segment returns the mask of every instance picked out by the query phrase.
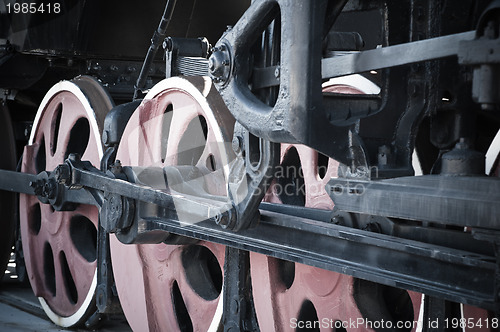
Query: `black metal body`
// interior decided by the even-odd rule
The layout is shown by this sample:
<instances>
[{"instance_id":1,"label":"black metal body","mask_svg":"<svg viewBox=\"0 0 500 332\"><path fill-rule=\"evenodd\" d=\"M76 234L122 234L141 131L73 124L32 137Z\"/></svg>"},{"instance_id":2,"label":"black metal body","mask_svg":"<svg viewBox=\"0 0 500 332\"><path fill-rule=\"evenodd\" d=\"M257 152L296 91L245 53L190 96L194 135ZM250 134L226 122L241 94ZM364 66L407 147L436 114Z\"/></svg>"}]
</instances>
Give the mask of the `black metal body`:
<instances>
[{"instance_id":1,"label":"black metal body","mask_svg":"<svg viewBox=\"0 0 500 332\"><path fill-rule=\"evenodd\" d=\"M150 0L142 2L138 11L138 2L114 0L102 2L72 1L66 0L58 1L62 10L58 13L28 13L22 14L8 13L6 5L9 1L1 0L0 5L0 88L10 92L12 110L27 107L34 107L33 113L47 90L58 81L64 79L71 79L78 75L91 75L99 79L110 88L110 92L117 101L130 101L134 93L134 86L137 80L153 34L157 29L165 5L163 1ZM175 12L165 31L166 35L187 38L195 38L204 36L214 44L229 24L234 24L241 14L250 5L248 0L235 1L223 0L202 1L190 0L175 5ZM150 56L149 62L150 66L141 79L142 88L149 88L165 76L165 68L161 57ZM231 10L220 12L217 8L230 6ZM44 0L34 0L35 4L48 3ZM217 15L218 21L209 19L210 15ZM161 45L163 38L156 41Z\"/></svg>"},{"instance_id":2,"label":"black metal body","mask_svg":"<svg viewBox=\"0 0 500 332\"><path fill-rule=\"evenodd\" d=\"M202 192L175 196L182 204L174 206L167 182L165 190L157 190L143 184L132 168L115 163L114 156L126 123L136 103L117 106L108 116L103 137L108 149L99 169L74 157L53 171L32 175L0 170L0 189L38 195L42 202L52 204L56 210L71 209L76 202L101 206L99 238L99 289L103 302L97 304L103 313L113 308L106 233L114 232L123 243L179 243L193 238L229 245L226 263L235 262L225 290L227 304L236 296L247 310L230 313L231 304L225 306L227 327L250 330L254 328L247 287L248 250L341 273L390 286L418 291L436 298L465 303L500 312L500 273L498 252L500 224L499 180L480 175L482 158L500 126L498 83L493 79L498 71L498 32L488 30L489 22L497 20L498 1L479 19L489 1L440 2L428 0L380 1L346 1L256 0L232 29L217 29L220 38L207 61L206 43L198 39L171 39L166 41L167 69L162 71L153 63L152 83L162 75L209 72L226 104L238 122L232 144L237 157L229 174L228 198L215 197ZM65 44L45 46L56 53L34 51L32 44L12 38L13 48L5 46L0 52L0 87L20 91L5 94L17 107L32 107L38 97L23 99L23 93L43 90L47 82L66 75L88 73L104 78L115 98L130 101L140 65L131 52L128 57L95 57L91 47L74 49ZM335 212L260 203L279 163L279 142L304 144L343 163L338 178L330 181L331 196L336 205ZM322 80L357 72L372 78L381 88L380 95L322 93ZM378 28L364 43L369 50L337 57L335 51L359 51L361 44L357 34L346 34L353 40L331 41L330 29L348 29L355 19L343 19L365 15L372 17ZM148 171L185 180L186 169L177 166ZM412 154L416 150L421 160L424 177L413 177ZM10 70L35 58L37 62L20 75ZM188 223L178 218L178 209L191 214L196 222ZM429 305L446 310L448 305L430 298ZM453 147L458 143L471 142L457 155ZM472 233L459 232L449 226L472 228ZM191 62L178 62L183 55L197 58ZM243 197L238 196L239 186L250 188ZM239 2L231 17L248 5ZM187 33L179 37L198 37Z\"/></svg>"},{"instance_id":3,"label":"black metal body","mask_svg":"<svg viewBox=\"0 0 500 332\"><path fill-rule=\"evenodd\" d=\"M252 291L250 279L250 259L248 251L227 247L226 250L224 268L224 301L223 306L228 309L224 311L222 322L225 332L238 331L252 332L259 330L252 297Z\"/></svg>"},{"instance_id":4,"label":"black metal body","mask_svg":"<svg viewBox=\"0 0 500 332\"><path fill-rule=\"evenodd\" d=\"M306 2L295 0L255 1L236 25L224 34L223 38L218 42L211 58L214 64L211 73L225 102L237 120L254 135L275 142L302 143L336 158L349 165L352 158L348 152L348 136L349 128L335 128L329 124L326 114L317 110L321 104L321 64L323 33L326 22L325 12L331 13L333 21L343 8L344 1L336 2L335 7L327 11L328 1L316 1ZM258 41L261 34L274 19L279 36L270 47L276 48L279 67L272 67L272 72L280 78L278 97L273 105L259 100L252 92L249 85L253 67L257 67L252 61L252 45ZM317 132L328 133L328 145L322 136L313 134L309 128L314 128Z\"/></svg>"},{"instance_id":5,"label":"black metal body","mask_svg":"<svg viewBox=\"0 0 500 332\"><path fill-rule=\"evenodd\" d=\"M376 215L465 227L472 227L494 229L498 229L500 221L500 179L493 179L485 177L461 177L429 175L420 177L405 177L376 181L371 181L351 179L332 179L329 184L330 195L337 208L341 210L365 214Z\"/></svg>"}]
</instances>

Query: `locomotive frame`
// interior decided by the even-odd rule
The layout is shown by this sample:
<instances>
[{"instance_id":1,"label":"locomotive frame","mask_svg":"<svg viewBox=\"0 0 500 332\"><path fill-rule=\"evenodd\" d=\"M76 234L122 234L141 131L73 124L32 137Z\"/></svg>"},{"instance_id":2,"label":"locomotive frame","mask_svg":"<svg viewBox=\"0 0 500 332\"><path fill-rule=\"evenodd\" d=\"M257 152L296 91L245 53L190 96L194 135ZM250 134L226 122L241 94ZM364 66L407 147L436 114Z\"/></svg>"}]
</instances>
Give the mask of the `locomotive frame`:
<instances>
[{"instance_id":1,"label":"locomotive frame","mask_svg":"<svg viewBox=\"0 0 500 332\"><path fill-rule=\"evenodd\" d=\"M202 220L192 224L180 220L173 194L130 182L135 177L134 169L114 159L127 120L139 104L130 97L140 87L131 84L138 76L140 60L96 59L87 55L78 55L89 65L85 69L73 67L73 74L96 74L109 84L122 74L121 83L110 87L110 94L125 103L108 112L104 125L106 150L99 169L73 154L57 168L35 175L0 169L0 189L35 196L58 211L71 210L75 203L97 205L100 210L97 250L97 315L116 312L107 233L115 233L124 244L169 242L169 235L175 234L226 245L223 322L225 329L248 330L257 328L248 281L249 272L248 251L338 272L379 284L422 292L430 297L425 300L443 309L451 306L447 301L469 304L499 313L500 307L499 238L500 180L485 176L484 157L500 126L499 93L495 75L499 70L499 1L465 1L454 4L426 0L390 1L344 1L254 0L234 26L226 30L210 52L202 39L167 39L164 43L167 65L149 62L155 74L149 86L165 73L200 76L208 73L228 109L238 122L230 147L236 155L232 165L226 200L183 194L182 208ZM330 211L261 202L273 179L279 160L279 143L303 144L341 162L341 177L329 181L327 188L336 208ZM362 52L354 34L340 33L331 28L341 13L354 18L371 12L383 27L374 42L383 46ZM382 92L374 95L323 93L320 85L330 78L354 74L368 75L373 70ZM41 58L38 50L16 50L16 44L3 57ZM26 80L19 76L15 84L2 82L8 100L13 90L23 91ZM412 154L418 152L424 176L413 176ZM170 166L150 172L180 172L182 181L191 180L177 166ZM76 61L63 51L53 57L52 62ZM45 64L27 70L35 83L42 75L38 72ZM441 313L426 312L427 319L447 317L444 309ZM331 56L339 51L357 51L343 56ZM246 310L231 310L233 301ZM166 37L155 35L153 45ZM241 196L241 185L248 190Z\"/></svg>"}]
</instances>

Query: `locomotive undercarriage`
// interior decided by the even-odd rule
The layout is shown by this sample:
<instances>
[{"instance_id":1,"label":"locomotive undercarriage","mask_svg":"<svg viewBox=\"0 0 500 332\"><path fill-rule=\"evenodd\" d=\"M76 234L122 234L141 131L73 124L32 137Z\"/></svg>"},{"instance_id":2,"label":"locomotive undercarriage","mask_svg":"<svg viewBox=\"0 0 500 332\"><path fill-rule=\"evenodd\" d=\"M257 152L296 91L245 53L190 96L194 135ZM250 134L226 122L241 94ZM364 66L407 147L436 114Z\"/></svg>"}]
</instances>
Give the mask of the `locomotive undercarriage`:
<instances>
[{"instance_id":1,"label":"locomotive undercarriage","mask_svg":"<svg viewBox=\"0 0 500 332\"><path fill-rule=\"evenodd\" d=\"M97 313L82 313L89 326L103 315L119 311L115 292L116 288L126 315L144 304L133 300L132 282L128 285L126 264L146 271L129 278L145 286L147 319L132 318L132 328L166 329L169 323L152 309L163 306L153 290L187 294L178 278L172 291L156 284L154 268L161 269L153 258L180 250L206 252L224 275L215 294L205 295L198 305L207 307L209 327L221 321L225 330L264 330L263 305L250 290L260 287L249 280L264 278L265 269L255 271L260 254L276 258L281 270L306 264L306 271L331 271L354 277L342 285L353 285L352 304L358 311L348 317L396 320L394 312L378 312L370 304L389 306L381 294L394 289L410 290L414 306L423 311L423 322L461 317L498 317L500 298L498 219L500 215L498 148L498 85L494 79L498 68L498 3L475 3L475 26L468 26L458 18L461 7L429 1L379 2L265 0L253 2L236 25L228 29L210 52L202 39L165 39L167 76L183 75L192 77L171 77L150 88L143 99L116 106L94 80L87 77L57 84L44 100L23 157L23 172L0 170L0 189L21 193L21 205L29 216L35 205L42 215L64 210L66 220L82 214L96 226L96 254L87 260L92 272L86 277L95 289ZM382 21L380 47L359 52L355 34L336 32L334 23L343 9L346 16L369 12ZM80 120L64 117L68 91L96 114L86 113L90 126L82 147L71 143L72 125ZM327 83L332 78L359 73L380 85L380 93L368 93L341 80ZM321 187L321 194L276 194L277 187L298 189L309 171ZM47 267L41 266L38 296L58 285L47 286ZM204 330L206 317L189 313L192 330ZM286 165L303 167L303 174L280 174ZM124 101L131 94L127 89L109 93ZM423 175L414 177L415 150ZM44 243L65 243L52 232ZM457 302L488 310L467 309L457 310ZM172 315L181 315L182 308L172 300ZM57 129L42 122L59 117ZM38 257L46 266L46 244ZM322 272L321 282L332 280L333 274ZM161 250L139 245L165 243ZM133 261L132 248L137 248L141 260ZM75 297L71 305L80 305L87 298ZM75 275L72 293L81 292ZM314 162L307 166L300 154L309 156ZM172 260L173 267L188 269L185 264ZM340 163L335 174L330 173L335 161ZM185 307L195 298L185 294ZM53 130L44 139L36 133ZM24 235L23 244L37 241ZM293 282L282 278L289 290ZM181 330L190 328L174 321ZM40 158L40 148L49 152ZM59 311L55 318L69 315Z\"/></svg>"}]
</instances>

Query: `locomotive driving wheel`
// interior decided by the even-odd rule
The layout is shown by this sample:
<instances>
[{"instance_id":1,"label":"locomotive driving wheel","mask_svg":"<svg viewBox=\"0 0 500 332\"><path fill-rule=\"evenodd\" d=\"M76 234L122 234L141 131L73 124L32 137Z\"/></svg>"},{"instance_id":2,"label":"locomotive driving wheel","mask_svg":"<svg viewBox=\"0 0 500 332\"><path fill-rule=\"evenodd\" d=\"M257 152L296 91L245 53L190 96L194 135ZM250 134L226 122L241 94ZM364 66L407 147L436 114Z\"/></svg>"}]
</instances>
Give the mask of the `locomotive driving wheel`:
<instances>
[{"instance_id":1,"label":"locomotive driving wheel","mask_svg":"<svg viewBox=\"0 0 500 332\"><path fill-rule=\"evenodd\" d=\"M353 294L357 279L350 276L314 267L282 260L252 252L250 263L253 293L257 318L262 331L372 331L367 326L357 323L366 318L360 310ZM265 200L272 203L296 205L318 209L333 210L333 203L324 187L331 177L337 177L338 162L302 145L281 144L281 161L276 178L266 196ZM405 320L411 322L418 320L421 302L421 294L388 288L392 298L387 305L381 295L373 304L380 305L388 315L378 318L383 319ZM370 92L356 88L349 84L336 82L324 87L323 92L350 93L360 94ZM373 83L361 81L373 91Z\"/></svg>"},{"instance_id":2,"label":"locomotive driving wheel","mask_svg":"<svg viewBox=\"0 0 500 332\"><path fill-rule=\"evenodd\" d=\"M314 331L372 331L359 322L367 318L360 311L353 294L356 279L350 276L314 267L282 260L251 252L251 272L253 293L257 317L261 331L299 331L303 330ZM267 202L283 203L332 210L333 204L324 188L329 179L337 176L338 163L305 146L299 145L282 145L280 176L272 185L266 197ZM409 321L408 325L419 318L420 294L390 288L395 296L390 303L385 303L382 294L376 300L382 306L387 307L387 312L400 313L392 319ZM385 315L379 319L388 319Z\"/></svg>"},{"instance_id":3,"label":"locomotive driving wheel","mask_svg":"<svg viewBox=\"0 0 500 332\"><path fill-rule=\"evenodd\" d=\"M112 235L111 240L111 254L117 290L124 313L132 329L136 331L201 331L215 330L219 327L222 315L222 290L225 247L221 245L179 237L171 244L159 244L123 245ZM231 143L234 122L210 80L200 77L187 79L176 77L161 81L149 92L128 123L116 155L123 165L137 166L136 175L149 166L162 167L172 165L193 167L202 175L205 191L211 195L227 196L226 181L229 170L228 162L232 154ZM158 179L150 179L148 183L158 189L166 189L164 177L160 175ZM183 217L179 214L181 222Z\"/></svg>"},{"instance_id":4,"label":"locomotive driving wheel","mask_svg":"<svg viewBox=\"0 0 500 332\"><path fill-rule=\"evenodd\" d=\"M48 204L42 204L36 196L20 194L20 227L28 277L34 292L38 297L45 312L55 324L65 327L70 327L83 323L95 310L95 293L97 280L96 267L96 254L98 211L95 206L77 205L73 211L57 212ZM89 77L79 77L72 81L62 81L51 88L44 98L37 112L30 138L23 155L22 172L37 174L45 170L50 171L63 162L72 153L76 153L98 166L103 153L100 134L105 115L112 107L112 101L97 81Z\"/></svg>"}]
</instances>

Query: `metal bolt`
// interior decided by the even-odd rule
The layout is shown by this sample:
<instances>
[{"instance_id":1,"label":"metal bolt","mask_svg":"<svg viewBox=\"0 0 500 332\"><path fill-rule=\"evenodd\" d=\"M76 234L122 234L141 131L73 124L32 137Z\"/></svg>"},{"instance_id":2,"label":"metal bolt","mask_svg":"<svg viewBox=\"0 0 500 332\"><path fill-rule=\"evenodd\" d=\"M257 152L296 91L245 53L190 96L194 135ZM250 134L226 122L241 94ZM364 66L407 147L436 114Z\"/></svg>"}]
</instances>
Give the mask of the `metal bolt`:
<instances>
[{"instance_id":1,"label":"metal bolt","mask_svg":"<svg viewBox=\"0 0 500 332\"><path fill-rule=\"evenodd\" d=\"M108 130L104 130L103 134L102 135L102 141L104 145L107 145L108 144L109 134Z\"/></svg>"},{"instance_id":2,"label":"metal bolt","mask_svg":"<svg viewBox=\"0 0 500 332\"><path fill-rule=\"evenodd\" d=\"M230 68L231 60L229 52L227 52L226 46L222 45L213 48L211 56L209 58L209 72L212 79L214 83L220 83L224 82L228 80L230 75Z\"/></svg>"},{"instance_id":3,"label":"metal bolt","mask_svg":"<svg viewBox=\"0 0 500 332\"><path fill-rule=\"evenodd\" d=\"M215 62L214 58L210 57L208 63L209 61L209 68L210 72L213 72L215 69Z\"/></svg>"},{"instance_id":4,"label":"metal bolt","mask_svg":"<svg viewBox=\"0 0 500 332\"><path fill-rule=\"evenodd\" d=\"M465 150L470 148L469 140L463 137L462 136L459 140L459 141L455 146L456 149Z\"/></svg>"},{"instance_id":5,"label":"metal bolt","mask_svg":"<svg viewBox=\"0 0 500 332\"><path fill-rule=\"evenodd\" d=\"M34 191L35 195L40 196L42 195L43 191L43 182L42 182L38 180L34 181L30 181L29 185L34 189Z\"/></svg>"},{"instance_id":6,"label":"metal bolt","mask_svg":"<svg viewBox=\"0 0 500 332\"><path fill-rule=\"evenodd\" d=\"M226 228L228 224L228 217L223 214L219 214L214 218L216 219L216 223L222 227L222 228Z\"/></svg>"},{"instance_id":7,"label":"metal bolt","mask_svg":"<svg viewBox=\"0 0 500 332\"><path fill-rule=\"evenodd\" d=\"M380 146L378 150L378 162L379 166L384 166L389 164L390 154L391 156L391 151L389 147L385 145L381 146Z\"/></svg>"},{"instance_id":8,"label":"metal bolt","mask_svg":"<svg viewBox=\"0 0 500 332\"><path fill-rule=\"evenodd\" d=\"M55 178L58 183L63 184L67 183L70 180L71 176L71 170L69 165L65 164L60 164L62 165L57 166L54 172L55 172Z\"/></svg>"},{"instance_id":9,"label":"metal bolt","mask_svg":"<svg viewBox=\"0 0 500 332\"><path fill-rule=\"evenodd\" d=\"M242 150L242 144L243 146L242 138L238 136L234 136L232 141L232 145L233 151L237 154L239 154Z\"/></svg>"},{"instance_id":10,"label":"metal bolt","mask_svg":"<svg viewBox=\"0 0 500 332\"><path fill-rule=\"evenodd\" d=\"M217 225L218 225L224 229L226 229L229 225L229 218L228 213L226 213L218 211L213 218L213 219Z\"/></svg>"},{"instance_id":11,"label":"metal bolt","mask_svg":"<svg viewBox=\"0 0 500 332\"><path fill-rule=\"evenodd\" d=\"M53 199L56 195L56 185L53 181L49 181L44 183L41 196L48 197L46 198Z\"/></svg>"},{"instance_id":12,"label":"metal bolt","mask_svg":"<svg viewBox=\"0 0 500 332\"><path fill-rule=\"evenodd\" d=\"M279 66L277 67L276 68L274 72L274 76L277 78L281 77L280 76L280 68Z\"/></svg>"},{"instance_id":13,"label":"metal bolt","mask_svg":"<svg viewBox=\"0 0 500 332\"><path fill-rule=\"evenodd\" d=\"M110 169L112 173L116 175L116 174L121 173L122 169L122 165L120 160L116 160L113 164L112 166L111 164L111 169Z\"/></svg>"}]
</instances>

